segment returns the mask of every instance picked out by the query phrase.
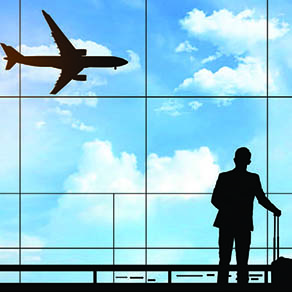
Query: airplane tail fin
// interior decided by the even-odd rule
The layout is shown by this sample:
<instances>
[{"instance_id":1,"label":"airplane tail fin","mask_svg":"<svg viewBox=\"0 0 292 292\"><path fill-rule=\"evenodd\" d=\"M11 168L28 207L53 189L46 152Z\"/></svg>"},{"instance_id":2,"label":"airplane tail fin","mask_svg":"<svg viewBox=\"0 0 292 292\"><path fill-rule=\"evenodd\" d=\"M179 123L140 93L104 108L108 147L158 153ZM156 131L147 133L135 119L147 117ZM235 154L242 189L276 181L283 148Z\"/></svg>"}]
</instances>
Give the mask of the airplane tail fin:
<instances>
[{"instance_id":1,"label":"airplane tail fin","mask_svg":"<svg viewBox=\"0 0 292 292\"><path fill-rule=\"evenodd\" d=\"M4 60L7 60L6 68L4 69L9 70L23 57L23 56L12 47L10 46L8 46L3 43L1 43L1 45L3 49L6 54L6 57L4 57Z\"/></svg>"}]
</instances>

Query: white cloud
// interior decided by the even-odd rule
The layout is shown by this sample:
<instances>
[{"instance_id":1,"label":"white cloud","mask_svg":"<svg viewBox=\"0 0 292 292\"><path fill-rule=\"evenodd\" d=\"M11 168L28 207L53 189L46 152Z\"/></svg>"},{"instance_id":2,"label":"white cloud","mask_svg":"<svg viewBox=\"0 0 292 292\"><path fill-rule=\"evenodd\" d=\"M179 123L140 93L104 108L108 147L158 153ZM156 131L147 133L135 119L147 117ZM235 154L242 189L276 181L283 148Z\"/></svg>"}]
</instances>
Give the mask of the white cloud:
<instances>
[{"instance_id":1,"label":"white cloud","mask_svg":"<svg viewBox=\"0 0 292 292\"><path fill-rule=\"evenodd\" d=\"M54 100L58 102L61 105L75 106L84 104L90 107L96 107L96 106L98 102L98 98L54 98Z\"/></svg>"},{"instance_id":2,"label":"white cloud","mask_svg":"<svg viewBox=\"0 0 292 292\"><path fill-rule=\"evenodd\" d=\"M21 47L21 53L26 56L40 56L59 55L59 51L57 48L56 44L47 45L33 46L28 46L24 44L22 44Z\"/></svg>"},{"instance_id":3,"label":"white cloud","mask_svg":"<svg viewBox=\"0 0 292 292\"><path fill-rule=\"evenodd\" d=\"M22 242L22 246L25 247L41 247L45 246L44 240L39 237L35 236L33 236L26 234L22 234L21 238Z\"/></svg>"},{"instance_id":4,"label":"white cloud","mask_svg":"<svg viewBox=\"0 0 292 292\"><path fill-rule=\"evenodd\" d=\"M91 132L95 131L95 128L92 126L85 125L84 123L78 120L76 120L72 122L72 128L77 129L81 131Z\"/></svg>"},{"instance_id":5,"label":"white cloud","mask_svg":"<svg viewBox=\"0 0 292 292\"><path fill-rule=\"evenodd\" d=\"M13 95L18 95L19 85L19 75L18 77L19 69L17 65L15 65L12 69L8 70L5 70L6 64L7 61L3 60L3 59L5 55L4 52L2 55L2 49L1 47L0 62L0 94L3 96L8 95L6 96Z\"/></svg>"},{"instance_id":6,"label":"white cloud","mask_svg":"<svg viewBox=\"0 0 292 292\"><path fill-rule=\"evenodd\" d=\"M200 147L199 149L191 150L176 150L173 157L160 157L156 154L150 154L148 158L148 192L208 192L213 188L219 173L219 167L216 163L216 159L209 149L208 147Z\"/></svg>"},{"instance_id":7,"label":"white cloud","mask_svg":"<svg viewBox=\"0 0 292 292\"><path fill-rule=\"evenodd\" d=\"M70 123L72 119L72 112L70 110L66 110L59 108L61 107L56 107L54 111L55 111L56 115L57 113L65 123Z\"/></svg>"},{"instance_id":8,"label":"white cloud","mask_svg":"<svg viewBox=\"0 0 292 292\"><path fill-rule=\"evenodd\" d=\"M213 72L205 68L195 72L193 76L185 79L174 91L183 90L193 92L199 91L212 95L266 95L266 59L265 55L266 39L266 27L267 25L265 16L258 16L254 10L246 9L236 14L226 9L215 11L209 15L202 11L195 8L186 15L180 22L181 27L187 31L191 37L210 42L215 46L217 51L215 54L203 59L200 63L204 64L213 61L224 55L229 55L234 57L237 62L236 67L224 66ZM281 21L276 18L272 18L269 22L269 40L277 40L286 35L289 31L288 23ZM270 92L276 92L277 87L275 83L277 72L274 70L269 72ZM231 103L229 98L226 103Z\"/></svg>"},{"instance_id":9,"label":"white cloud","mask_svg":"<svg viewBox=\"0 0 292 292\"><path fill-rule=\"evenodd\" d=\"M40 129L46 125L46 122L44 121L38 121L38 123L37 121L35 125L36 127L36 128Z\"/></svg>"},{"instance_id":10,"label":"white cloud","mask_svg":"<svg viewBox=\"0 0 292 292\"><path fill-rule=\"evenodd\" d=\"M69 86L64 87L60 93L58 93L58 96L97 96L96 92L95 91L97 87L103 86L107 85L107 77L103 76L100 75L104 74L102 75L108 74L109 70L106 74L107 69L100 68L97 73L93 68L93 70L89 69L85 69L82 73L83 74L87 74L87 81L83 82L78 81L74 81L74 80L69 83ZM88 70L89 72L86 71Z\"/></svg>"},{"instance_id":11,"label":"white cloud","mask_svg":"<svg viewBox=\"0 0 292 292\"><path fill-rule=\"evenodd\" d=\"M120 157L115 157L112 151L112 147L110 142L106 141L95 140L95 141L85 143L83 146L83 156L77 172L71 175L68 179L65 184L66 191L71 192L95 192L98 190L101 192L144 192L144 177L137 168L137 163L135 155L124 152L120 154Z\"/></svg>"},{"instance_id":12,"label":"white cloud","mask_svg":"<svg viewBox=\"0 0 292 292\"><path fill-rule=\"evenodd\" d=\"M76 49L86 49L87 51L87 55L90 56L111 56L112 54L111 50L108 48L93 41L88 40L86 41L79 39L70 39L70 40Z\"/></svg>"},{"instance_id":13,"label":"white cloud","mask_svg":"<svg viewBox=\"0 0 292 292\"><path fill-rule=\"evenodd\" d=\"M75 105L81 105L83 103L83 99L81 98L55 98L53 99L61 105L66 105L70 106Z\"/></svg>"},{"instance_id":14,"label":"white cloud","mask_svg":"<svg viewBox=\"0 0 292 292\"><path fill-rule=\"evenodd\" d=\"M73 192L128 193L144 193L144 189L145 175L138 170L136 156L125 151L116 156L113 152L111 143L107 141L95 140L83 144L83 153L76 172L69 176L65 183L65 188L67 192ZM160 157L154 153L150 154L148 158L148 192L208 192L213 188L219 172L219 167L216 163L215 157L211 152L208 147L200 147L202 148L191 150L183 150L175 151L174 156L164 157ZM62 196L58 201L58 206L54 212L54 224L56 224L55 219L66 214L70 217L73 222L88 224L99 225L112 224L112 203L104 199L99 199L99 196L83 196L83 200L73 200L68 196ZM129 195L123 197L119 204L119 222L127 220L144 220L145 214L143 204L144 197L141 199L140 195ZM181 196L184 198L189 198L189 196Z\"/></svg>"},{"instance_id":15,"label":"white cloud","mask_svg":"<svg viewBox=\"0 0 292 292\"><path fill-rule=\"evenodd\" d=\"M84 100L86 105L90 107L96 107L96 106L98 102L98 98L85 98Z\"/></svg>"},{"instance_id":16,"label":"white cloud","mask_svg":"<svg viewBox=\"0 0 292 292\"><path fill-rule=\"evenodd\" d=\"M77 119L73 117L73 115L71 111L69 110L61 109L60 107L56 107L53 111L54 112L58 115L63 123L71 125L72 128L77 129L81 131L91 132L95 131L95 128L92 126L85 125L84 123Z\"/></svg>"},{"instance_id":17,"label":"white cloud","mask_svg":"<svg viewBox=\"0 0 292 292\"><path fill-rule=\"evenodd\" d=\"M197 101L192 101L187 104L195 111L199 109L203 104L201 102Z\"/></svg>"},{"instance_id":18,"label":"white cloud","mask_svg":"<svg viewBox=\"0 0 292 292\"><path fill-rule=\"evenodd\" d=\"M215 55L208 56L210 57L205 58L200 62L203 64L207 64L205 63L211 62L221 57L222 55L222 53L218 52L217 51Z\"/></svg>"},{"instance_id":19,"label":"white cloud","mask_svg":"<svg viewBox=\"0 0 292 292\"><path fill-rule=\"evenodd\" d=\"M125 66L121 68L129 68L126 70L131 71L136 70L141 68L140 59L139 55L133 51L131 50L127 50L127 52L130 58L129 63Z\"/></svg>"},{"instance_id":20,"label":"white cloud","mask_svg":"<svg viewBox=\"0 0 292 292\"><path fill-rule=\"evenodd\" d=\"M254 10L247 9L237 13L224 9L214 11L209 16L203 11L196 9L192 9L184 18L180 20L181 27L187 31L191 37L210 42L215 46L217 51L215 54L203 59L200 63L204 64L213 61L224 55L229 55L234 57L237 62L236 67L224 66L213 72L205 68L195 72L193 76L185 79L174 91L185 90L193 92L199 91L212 95L266 95L266 58L265 54L266 40L266 20L265 16L258 16ZM289 31L289 27L287 23L276 18L269 19L269 39L273 41L277 40L287 35ZM274 93L278 90L279 84L276 86L275 81L277 78L277 70L272 69L269 73L270 92ZM230 104L230 98L226 101ZM279 49L277 55L281 54Z\"/></svg>"},{"instance_id":21,"label":"white cloud","mask_svg":"<svg viewBox=\"0 0 292 292\"><path fill-rule=\"evenodd\" d=\"M139 9L143 9L145 7L145 3L144 0L120 0L129 6L133 8Z\"/></svg>"},{"instance_id":22,"label":"white cloud","mask_svg":"<svg viewBox=\"0 0 292 292\"><path fill-rule=\"evenodd\" d=\"M140 59L139 55L133 51L131 50L127 50L128 56L129 54L129 59L127 59L128 63L127 65L120 67L117 68L117 70L114 70L108 71L112 74L116 74L122 72L129 72L137 70L141 68Z\"/></svg>"},{"instance_id":23,"label":"white cloud","mask_svg":"<svg viewBox=\"0 0 292 292\"><path fill-rule=\"evenodd\" d=\"M118 222L133 221L144 220L145 216L144 209L144 203L145 197L142 195L123 195L122 199L116 199L115 212L115 217L118 218ZM113 213L112 204L107 204L98 200L91 199L91 200L87 202L91 204L84 204L82 209L78 211L78 217L84 222L89 224L100 221L103 222L112 223Z\"/></svg>"},{"instance_id":24,"label":"white cloud","mask_svg":"<svg viewBox=\"0 0 292 292\"><path fill-rule=\"evenodd\" d=\"M176 91L183 90L192 90L201 89L205 90L211 94L218 95L266 95L266 72L264 64L258 59L251 57L247 57L245 58L238 58L239 62L238 66L234 69L226 66L222 67L214 73L211 71L204 68L194 73L193 77L185 79L176 89ZM271 86L273 83L272 79L270 79Z\"/></svg>"},{"instance_id":25,"label":"white cloud","mask_svg":"<svg viewBox=\"0 0 292 292\"><path fill-rule=\"evenodd\" d=\"M190 56L190 61L193 62L196 60L193 56Z\"/></svg>"},{"instance_id":26,"label":"white cloud","mask_svg":"<svg viewBox=\"0 0 292 292\"><path fill-rule=\"evenodd\" d=\"M32 236L25 233L22 233L21 237L22 247L30 247L41 248L45 246L44 240L40 237L36 236ZM25 263L39 262L41 260L41 256L42 250L40 249L30 249L22 251L22 262ZM3 263L7 262L9 264L16 262L18 262L19 254L18 250L12 250L7 249L0 253L0 262ZM5 248L15 246L15 241L8 238L14 237L12 238L18 238L19 234L17 232L13 233L11 232L3 234L2 231L2 238L0 238L0 246Z\"/></svg>"},{"instance_id":27,"label":"white cloud","mask_svg":"<svg viewBox=\"0 0 292 292\"><path fill-rule=\"evenodd\" d=\"M95 141L85 143L83 147L83 155L77 170L74 174L70 175L65 183L66 192L144 192L144 175L137 169L136 155L123 152L118 157L113 154L111 143L107 141L93 140ZM148 158L148 192L204 192L209 191L213 187L219 172L219 167L216 163L216 159L207 146L202 148L191 150L176 150L173 157L160 157L154 153L150 154Z\"/></svg>"},{"instance_id":28,"label":"white cloud","mask_svg":"<svg viewBox=\"0 0 292 292\"><path fill-rule=\"evenodd\" d=\"M280 22L280 20L276 18L272 18L269 23L269 38L270 40L274 40L282 37L287 34L290 30L289 28L289 24L286 22Z\"/></svg>"},{"instance_id":29,"label":"white cloud","mask_svg":"<svg viewBox=\"0 0 292 292\"><path fill-rule=\"evenodd\" d=\"M125 152L115 155L113 152L111 143L107 141L95 140L83 144L83 153L76 172L69 176L65 183L65 191L70 192L104 192L108 193L119 192L144 192L145 175L137 169L136 155ZM51 217L48 223L42 228L47 234L46 239L49 244L59 243L66 244L70 239L70 243L78 244L95 242L99 237L101 241L109 234L108 230L111 230L113 214L112 199L110 195L88 195L73 196L63 195L58 199L56 207L50 211ZM219 171L219 167L216 163L214 156L206 146L198 149L175 151L173 156L161 157L154 153L150 154L148 158L148 192L203 192L210 191L213 187ZM129 195L120 200L116 211L120 222L144 222L145 217L144 204L144 195ZM190 196L181 196L186 199Z\"/></svg>"},{"instance_id":30,"label":"white cloud","mask_svg":"<svg viewBox=\"0 0 292 292\"><path fill-rule=\"evenodd\" d=\"M183 108L183 104L179 103L176 99L168 99L168 100L163 102L163 103L160 107L155 109L156 112L161 112L166 113L172 116L177 116L181 115L181 114L180 110Z\"/></svg>"},{"instance_id":31,"label":"white cloud","mask_svg":"<svg viewBox=\"0 0 292 292\"><path fill-rule=\"evenodd\" d=\"M185 41L181 43L176 47L175 52L187 52L189 53L193 51L198 51L198 49L190 44L188 40Z\"/></svg>"},{"instance_id":32,"label":"white cloud","mask_svg":"<svg viewBox=\"0 0 292 292\"><path fill-rule=\"evenodd\" d=\"M233 98L221 97L219 98L215 98L214 101L217 105L218 107L223 106L227 106L231 105L233 100L235 99Z\"/></svg>"},{"instance_id":33,"label":"white cloud","mask_svg":"<svg viewBox=\"0 0 292 292\"><path fill-rule=\"evenodd\" d=\"M183 29L187 30L190 35L199 38L210 41L218 47L219 51L227 55L232 54L240 55L256 48L259 42L264 49L266 38L266 21L265 16L259 17L255 15L255 11L247 9L242 11L238 14L234 14L226 9L222 9L218 11L214 11L211 15L207 16L204 12L195 8L186 15L180 22ZM287 23L278 21L278 20L274 18L270 20L269 27L269 38L273 40L283 36L289 31Z\"/></svg>"}]
</instances>

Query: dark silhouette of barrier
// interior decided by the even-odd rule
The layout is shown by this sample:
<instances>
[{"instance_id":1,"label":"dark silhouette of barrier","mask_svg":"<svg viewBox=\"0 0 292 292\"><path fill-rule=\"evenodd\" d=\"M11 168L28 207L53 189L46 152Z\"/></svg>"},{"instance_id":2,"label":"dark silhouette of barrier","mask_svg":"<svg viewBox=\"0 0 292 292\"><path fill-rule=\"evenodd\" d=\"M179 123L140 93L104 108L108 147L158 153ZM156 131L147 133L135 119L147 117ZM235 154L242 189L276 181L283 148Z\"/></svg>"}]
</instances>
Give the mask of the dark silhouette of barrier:
<instances>
[{"instance_id":1,"label":"dark silhouette of barrier","mask_svg":"<svg viewBox=\"0 0 292 292\"><path fill-rule=\"evenodd\" d=\"M64 289L67 288L71 291L90 291L98 289L98 291L106 291L114 289L127 289L127 291L136 291L145 285L151 289L153 284L163 291L186 291L193 290L191 291L240 291L244 292L253 291L261 291L266 292L273 291L277 292L284 291L292 291L289 286L274 285L268 282L268 274L272 269L271 265L249 265L248 270L252 272L250 276L255 277L258 271L264 272L264 279L265 283L258 284L256 283L243 287L235 283L230 283L225 286L223 290L221 286L216 283L172 283L173 278L172 274L173 272L202 271L218 271L218 265L57 265L0 265L0 271L11 272L67 272L71 271L78 272L92 272L93 274L92 283L63 283L59 284L53 283L46 283L42 284L38 283L30 283L16 284L12 283L6 285L10 289L15 286L19 289L23 286L26 290L29 286L32 290L46 287L52 289L56 287ZM157 283L154 281L145 281L145 283L98 283L97 273L100 271L121 272L121 271L130 272L147 272L168 272L168 279L167 283ZM230 265L229 270L232 271L237 271L237 265ZM2 289L5 285L6 284L1 284Z\"/></svg>"},{"instance_id":2,"label":"dark silhouette of barrier","mask_svg":"<svg viewBox=\"0 0 292 292\"><path fill-rule=\"evenodd\" d=\"M24 56L18 52L12 47L1 43L1 45L6 54L5 60L7 60L6 70L10 69L17 63L33 66L42 67L52 67L62 70L58 80L55 85L50 94L56 94L72 80L83 81L87 79L86 75L78 75L84 68L95 67L112 67L115 69L120 66L126 65L128 61L122 58L111 56L86 56L86 49L76 49L49 15L43 10L42 11L44 16L52 32L52 35L60 52L60 56Z\"/></svg>"},{"instance_id":3,"label":"dark silhouette of barrier","mask_svg":"<svg viewBox=\"0 0 292 292\"><path fill-rule=\"evenodd\" d=\"M251 153L247 148L241 147L236 150L234 160L235 164L235 168L231 171L220 173L214 189L211 201L218 211L214 224L214 226L219 228L219 261L218 284L228 284L228 277L229 265L234 241L235 241L236 257L238 268L237 279L238 283L244 285L248 283L248 261L251 237L251 231L253 231L253 208L254 198L256 197L258 201L263 207L272 212L277 216L281 216L281 211L269 201L262 189L258 174L248 172L247 167L251 161Z\"/></svg>"},{"instance_id":4,"label":"dark silhouette of barrier","mask_svg":"<svg viewBox=\"0 0 292 292\"><path fill-rule=\"evenodd\" d=\"M13 271L32 272L41 272L45 271L50 272L67 272L71 271L88 272L93 272L93 283L97 283L97 277L96 273L99 271L126 272L132 271L133 272L167 272L168 276L168 282L170 285L173 281L172 272L186 272L190 271L195 272L199 271L201 272L205 271L216 272L218 271L218 265L133 265L129 264L123 265L69 265L55 264L41 265L37 264L29 265L21 264L23 265L0 265L0 271L4 271L9 272ZM250 265L249 270L254 272L259 271L264 272L264 283L268 284L268 272L271 271L271 266L265 265ZM235 265L230 265L230 271L237 271L237 266Z\"/></svg>"}]
</instances>

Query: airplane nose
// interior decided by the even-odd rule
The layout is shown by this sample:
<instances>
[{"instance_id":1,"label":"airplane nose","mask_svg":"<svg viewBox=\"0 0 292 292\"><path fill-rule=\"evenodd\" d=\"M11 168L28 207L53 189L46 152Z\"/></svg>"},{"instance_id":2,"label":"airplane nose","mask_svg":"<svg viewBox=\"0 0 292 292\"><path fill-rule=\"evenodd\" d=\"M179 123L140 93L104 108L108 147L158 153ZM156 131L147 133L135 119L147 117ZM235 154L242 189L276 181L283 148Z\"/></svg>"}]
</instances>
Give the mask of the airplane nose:
<instances>
[{"instance_id":1,"label":"airplane nose","mask_svg":"<svg viewBox=\"0 0 292 292\"><path fill-rule=\"evenodd\" d=\"M129 64L128 63L128 61L124 59L123 60L123 65Z\"/></svg>"}]
</instances>

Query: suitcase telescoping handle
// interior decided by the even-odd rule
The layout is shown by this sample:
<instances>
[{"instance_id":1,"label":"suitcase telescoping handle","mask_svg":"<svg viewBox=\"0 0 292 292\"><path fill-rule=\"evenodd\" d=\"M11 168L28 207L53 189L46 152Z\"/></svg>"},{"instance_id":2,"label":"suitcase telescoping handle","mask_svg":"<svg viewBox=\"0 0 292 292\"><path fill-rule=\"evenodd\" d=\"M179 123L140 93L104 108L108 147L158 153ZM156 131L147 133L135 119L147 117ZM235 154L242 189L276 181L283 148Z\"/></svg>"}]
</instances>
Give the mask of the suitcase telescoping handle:
<instances>
[{"instance_id":1,"label":"suitcase telescoping handle","mask_svg":"<svg viewBox=\"0 0 292 292\"><path fill-rule=\"evenodd\" d=\"M274 214L274 229L273 246L273 261L277 260L279 257L279 216L275 216Z\"/></svg>"}]
</instances>

